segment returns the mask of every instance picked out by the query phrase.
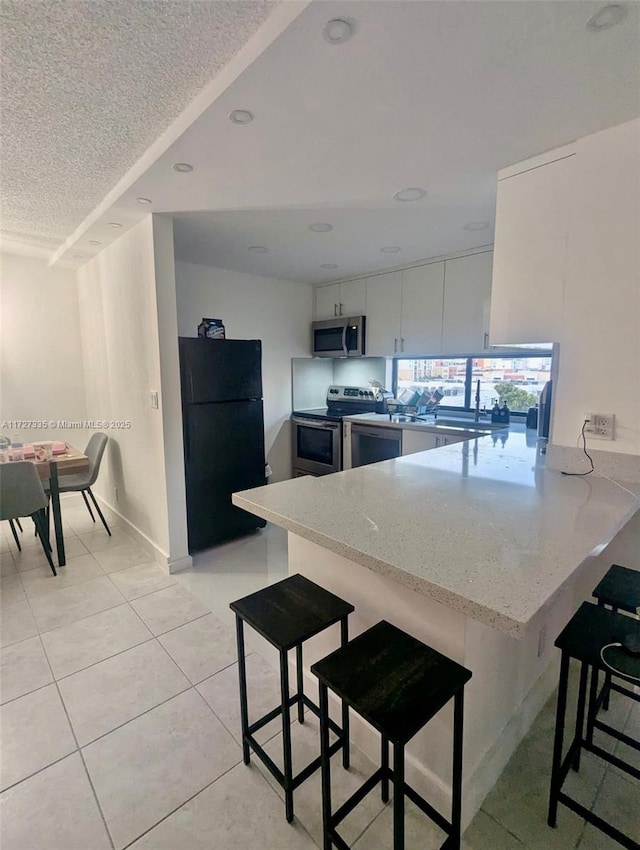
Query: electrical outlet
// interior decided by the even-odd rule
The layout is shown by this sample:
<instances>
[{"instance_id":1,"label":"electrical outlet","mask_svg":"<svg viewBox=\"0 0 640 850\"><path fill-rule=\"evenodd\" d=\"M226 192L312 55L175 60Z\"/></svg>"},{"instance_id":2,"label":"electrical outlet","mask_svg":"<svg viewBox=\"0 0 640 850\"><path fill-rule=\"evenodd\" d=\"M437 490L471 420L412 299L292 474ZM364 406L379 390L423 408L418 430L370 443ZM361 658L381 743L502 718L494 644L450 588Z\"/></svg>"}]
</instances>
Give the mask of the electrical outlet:
<instances>
[{"instance_id":1,"label":"electrical outlet","mask_svg":"<svg viewBox=\"0 0 640 850\"><path fill-rule=\"evenodd\" d=\"M584 418L587 422L585 428L585 432L596 438L611 440L615 440L615 415L611 413L587 413Z\"/></svg>"},{"instance_id":2,"label":"electrical outlet","mask_svg":"<svg viewBox=\"0 0 640 850\"><path fill-rule=\"evenodd\" d=\"M159 405L158 391L151 391L150 394L151 408L154 409L158 409Z\"/></svg>"}]
</instances>

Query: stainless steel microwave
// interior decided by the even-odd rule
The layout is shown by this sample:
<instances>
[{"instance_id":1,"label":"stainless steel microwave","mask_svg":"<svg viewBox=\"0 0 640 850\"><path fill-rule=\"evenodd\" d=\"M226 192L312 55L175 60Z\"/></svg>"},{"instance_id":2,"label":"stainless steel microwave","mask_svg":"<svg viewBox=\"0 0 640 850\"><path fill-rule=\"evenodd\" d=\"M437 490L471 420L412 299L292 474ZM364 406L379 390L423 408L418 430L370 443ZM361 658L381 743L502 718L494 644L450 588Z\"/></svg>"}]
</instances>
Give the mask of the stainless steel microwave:
<instances>
[{"instance_id":1,"label":"stainless steel microwave","mask_svg":"<svg viewBox=\"0 0 640 850\"><path fill-rule=\"evenodd\" d=\"M357 357L365 355L366 316L361 316L344 318L344 317L323 321L317 321L312 324L312 352L314 357Z\"/></svg>"}]
</instances>

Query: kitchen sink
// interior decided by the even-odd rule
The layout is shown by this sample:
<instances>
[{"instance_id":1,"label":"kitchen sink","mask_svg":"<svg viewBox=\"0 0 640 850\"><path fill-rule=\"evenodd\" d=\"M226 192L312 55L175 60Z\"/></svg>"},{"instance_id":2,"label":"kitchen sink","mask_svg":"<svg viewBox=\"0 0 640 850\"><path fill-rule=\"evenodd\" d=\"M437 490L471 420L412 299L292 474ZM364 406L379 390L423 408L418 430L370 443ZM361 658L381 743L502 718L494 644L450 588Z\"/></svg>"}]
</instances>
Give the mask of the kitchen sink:
<instances>
[{"instance_id":1,"label":"kitchen sink","mask_svg":"<svg viewBox=\"0 0 640 850\"><path fill-rule=\"evenodd\" d=\"M508 424L502 423L495 423L483 421L477 422L472 420L438 417L433 424L439 425L445 427L455 427L470 431L479 431L498 430L508 428Z\"/></svg>"}]
</instances>

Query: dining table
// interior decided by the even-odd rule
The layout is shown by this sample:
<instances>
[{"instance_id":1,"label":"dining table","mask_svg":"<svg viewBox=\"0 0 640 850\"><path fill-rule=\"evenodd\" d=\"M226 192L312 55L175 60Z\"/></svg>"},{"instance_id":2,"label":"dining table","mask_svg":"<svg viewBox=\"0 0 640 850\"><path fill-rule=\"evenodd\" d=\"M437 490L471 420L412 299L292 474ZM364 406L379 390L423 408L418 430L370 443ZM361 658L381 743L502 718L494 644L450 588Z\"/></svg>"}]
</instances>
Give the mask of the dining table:
<instances>
[{"instance_id":1,"label":"dining table","mask_svg":"<svg viewBox=\"0 0 640 850\"><path fill-rule=\"evenodd\" d=\"M64 452L54 454L52 460L42 460L27 458L33 462L42 481L49 480L49 485L58 561L58 566L64 566L66 562L60 503L59 477L66 475L88 473L90 466L89 458L80 450L68 444Z\"/></svg>"}]
</instances>

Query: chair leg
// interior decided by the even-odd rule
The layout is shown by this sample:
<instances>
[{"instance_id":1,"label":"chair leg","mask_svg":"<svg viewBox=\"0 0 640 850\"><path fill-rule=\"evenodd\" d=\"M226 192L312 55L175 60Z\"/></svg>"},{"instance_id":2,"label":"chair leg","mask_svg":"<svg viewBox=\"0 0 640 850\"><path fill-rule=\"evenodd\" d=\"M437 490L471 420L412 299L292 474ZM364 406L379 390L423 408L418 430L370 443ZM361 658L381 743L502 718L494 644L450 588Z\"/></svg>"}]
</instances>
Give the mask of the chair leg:
<instances>
[{"instance_id":1,"label":"chair leg","mask_svg":"<svg viewBox=\"0 0 640 850\"><path fill-rule=\"evenodd\" d=\"M95 524L95 518L90 504L87 498L86 493L83 489L81 492L83 499L91 517L92 520Z\"/></svg>"},{"instance_id":2,"label":"chair leg","mask_svg":"<svg viewBox=\"0 0 640 850\"><path fill-rule=\"evenodd\" d=\"M47 543L47 533L42 512L38 511L32 515L35 524L36 524L42 547L54 576L57 575L54 563L53 562L51 552L51 548Z\"/></svg>"},{"instance_id":3,"label":"chair leg","mask_svg":"<svg viewBox=\"0 0 640 850\"><path fill-rule=\"evenodd\" d=\"M21 547L17 532L15 526L13 519L9 520L10 528L16 544L19 551L21 551Z\"/></svg>"},{"instance_id":4,"label":"chair leg","mask_svg":"<svg viewBox=\"0 0 640 850\"><path fill-rule=\"evenodd\" d=\"M87 488L87 491L101 520L108 535L112 537L111 532L100 508L90 488Z\"/></svg>"},{"instance_id":5,"label":"chair leg","mask_svg":"<svg viewBox=\"0 0 640 850\"><path fill-rule=\"evenodd\" d=\"M20 532L23 532L23 529L19 518L17 518L16 517L15 522L17 525Z\"/></svg>"}]
</instances>

